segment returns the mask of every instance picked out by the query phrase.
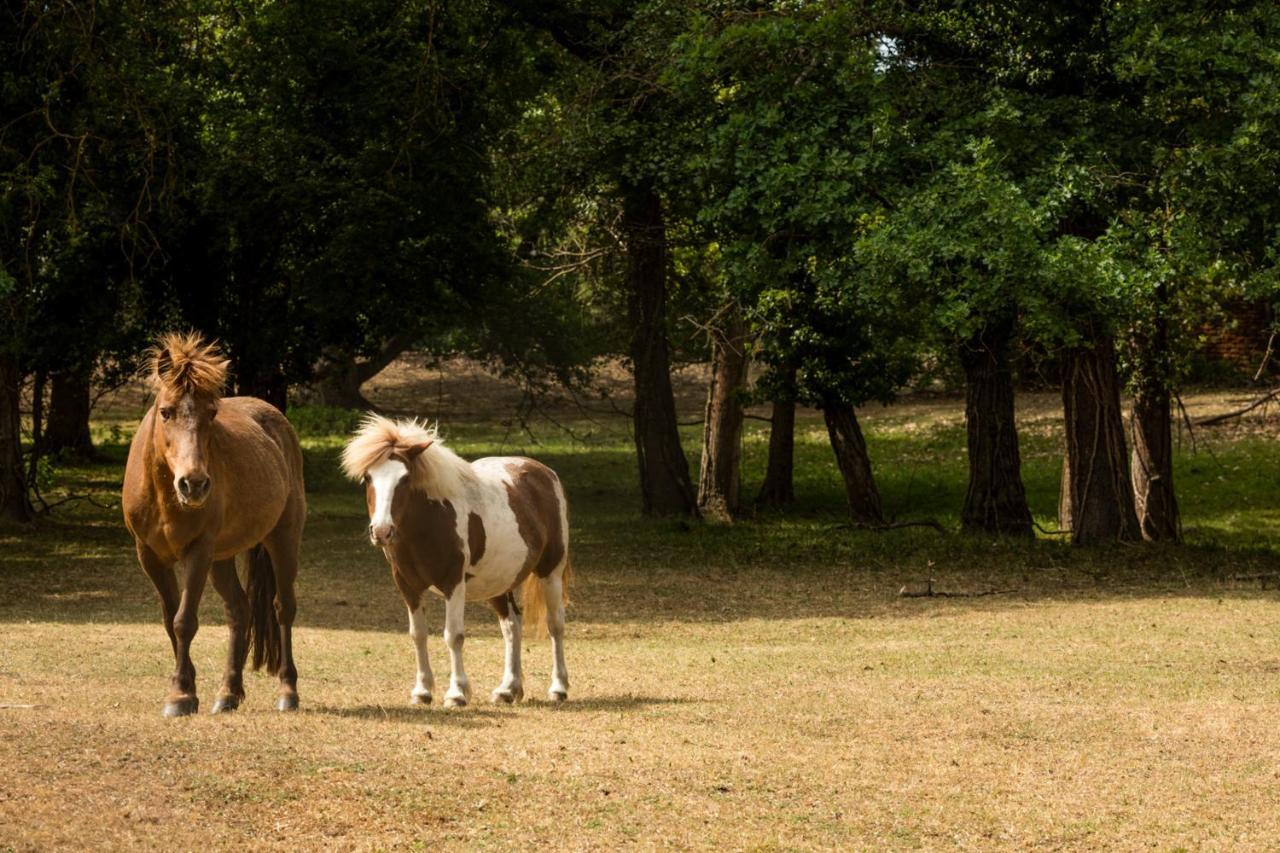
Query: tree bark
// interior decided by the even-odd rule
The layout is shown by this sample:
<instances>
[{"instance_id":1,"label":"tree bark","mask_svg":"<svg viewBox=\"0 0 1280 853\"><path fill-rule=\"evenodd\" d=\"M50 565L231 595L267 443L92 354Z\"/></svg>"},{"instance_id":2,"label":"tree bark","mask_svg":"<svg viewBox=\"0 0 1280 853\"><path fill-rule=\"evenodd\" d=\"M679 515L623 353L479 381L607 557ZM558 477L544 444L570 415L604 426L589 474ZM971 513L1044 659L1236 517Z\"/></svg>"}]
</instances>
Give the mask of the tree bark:
<instances>
[{"instance_id":1,"label":"tree bark","mask_svg":"<svg viewBox=\"0 0 1280 853\"><path fill-rule=\"evenodd\" d=\"M834 401L828 401L823 406L823 413L836 461L844 482L851 518L857 524L879 525L884 523L882 504L875 482L864 438L852 406Z\"/></svg>"},{"instance_id":2,"label":"tree bark","mask_svg":"<svg viewBox=\"0 0 1280 853\"><path fill-rule=\"evenodd\" d=\"M53 373L49 414L40 443L41 453L50 454L65 452L83 458L92 458L94 453L90 430L91 398L90 379L88 373L64 372Z\"/></svg>"},{"instance_id":3,"label":"tree bark","mask_svg":"<svg viewBox=\"0 0 1280 853\"><path fill-rule=\"evenodd\" d=\"M796 405L794 394L796 371L793 366L785 372L786 387L773 402L766 474L757 500L759 504L776 507L787 506L794 502L793 472L794 468L794 436Z\"/></svg>"},{"instance_id":4,"label":"tree bark","mask_svg":"<svg viewBox=\"0 0 1280 853\"><path fill-rule=\"evenodd\" d=\"M20 401L22 377L16 364L9 355L0 354L0 518L22 522L29 521L33 514L27 491L25 476L22 465L20 421Z\"/></svg>"},{"instance_id":5,"label":"tree bark","mask_svg":"<svg viewBox=\"0 0 1280 853\"><path fill-rule=\"evenodd\" d=\"M634 330L631 348L635 384L634 431L640 479L643 512L655 515L697 515L695 496L678 430L666 334L666 260L665 229L660 198L651 186L632 186L624 189L624 230L628 260L629 318Z\"/></svg>"},{"instance_id":6,"label":"tree bark","mask_svg":"<svg viewBox=\"0 0 1280 853\"><path fill-rule=\"evenodd\" d=\"M1073 544L1092 544L1116 541L1140 541L1141 534L1134 506L1134 495L1125 443L1114 343L1109 335L1094 335L1092 344L1065 350L1062 360L1062 386L1067 445L1064 466L1061 527L1070 529Z\"/></svg>"},{"instance_id":7,"label":"tree bark","mask_svg":"<svg viewBox=\"0 0 1280 853\"><path fill-rule=\"evenodd\" d=\"M1012 320L1002 319L977 332L961 350L961 360L966 376L966 417L969 471L968 486L962 511L962 528L967 531L1032 537L1032 520L1020 474L1020 454L1016 427L1013 379L1009 351L1013 328Z\"/></svg>"},{"instance_id":8,"label":"tree bark","mask_svg":"<svg viewBox=\"0 0 1280 853\"><path fill-rule=\"evenodd\" d=\"M1167 321L1162 312L1167 301L1166 289L1161 285L1157 290L1157 313L1150 324L1139 324L1134 330L1132 343L1135 356L1135 391L1131 421L1132 437L1132 468L1135 496L1135 507L1143 537L1150 541L1179 541L1181 537L1180 516L1173 483L1172 432L1170 389L1171 373Z\"/></svg>"},{"instance_id":9,"label":"tree bark","mask_svg":"<svg viewBox=\"0 0 1280 853\"><path fill-rule=\"evenodd\" d=\"M737 306L731 306L724 314L721 327L712 329L712 368L704 419L704 431L698 490L698 507L704 517L728 523L739 510L741 447L743 420L742 395L746 387L748 360L745 322Z\"/></svg>"}]
</instances>

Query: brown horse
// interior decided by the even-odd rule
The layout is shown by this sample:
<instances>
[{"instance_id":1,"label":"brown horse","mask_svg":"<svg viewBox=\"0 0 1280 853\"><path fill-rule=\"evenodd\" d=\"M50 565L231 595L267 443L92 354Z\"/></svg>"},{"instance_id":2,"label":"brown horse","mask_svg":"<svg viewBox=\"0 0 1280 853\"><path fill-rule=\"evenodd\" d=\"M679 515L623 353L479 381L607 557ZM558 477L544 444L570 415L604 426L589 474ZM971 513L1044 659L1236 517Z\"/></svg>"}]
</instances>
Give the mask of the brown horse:
<instances>
[{"instance_id":1,"label":"brown horse","mask_svg":"<svg viewBox=\"0 0 1280 853\"><path fill-rule=\"evenodd\" d=\"M251 646L255 670L263 665L280 679L277 709L290 711L299 705L290 633L296 610L294 587L306 509L300 446L290 423L275 407L252 397L221 398L228 363L216 346L191 333L165 335L149 353L151 381L156 398L133 437L125 474L122 503L126 525L134 537L139 562L159 592L164 620L177 665L163 711L165 716L184 716L198 710L195 673L188 649L198 629L198 608L207 577L224 599L230 638L225 675L212 712L235 710L244 698L243 669ZM235 565L236 555L246 555L248 592L242 587Z\"/></svg>"}]
</instances>

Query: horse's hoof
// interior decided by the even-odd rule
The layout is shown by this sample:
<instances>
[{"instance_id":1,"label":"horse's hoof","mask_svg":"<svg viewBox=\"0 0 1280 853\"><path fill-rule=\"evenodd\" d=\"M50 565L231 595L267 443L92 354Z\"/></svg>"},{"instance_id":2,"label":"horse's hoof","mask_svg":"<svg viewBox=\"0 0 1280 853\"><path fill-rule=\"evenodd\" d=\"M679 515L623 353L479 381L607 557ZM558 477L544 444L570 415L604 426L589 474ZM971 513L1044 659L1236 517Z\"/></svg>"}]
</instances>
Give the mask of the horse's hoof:
<instances>
[{"instance_id":1,"label":"horse's hoof","mask_svg":"<svg viewBox=\"0 0 1280 853\"><path fill-rule=\"evenodd\" d=\"M298 710L299 705L299 701L296 694L283 694L278 697L276 704L276 710L281 712Z\"/></svg>"},{"instance_id":2,"label":"horse's hoof","mask_svg":"<svg viewBox=\"0 0 1280 853\"><path fill-rule=\"evenodd\" d=\"M462 708L467 706L468 702L466 697L462 695L447 695L443 702L443 707L448 708Z\"/></svg>"},{"instance_id":3,"label":"horse's hoof","mask_svg":"<svg viewBox=\"0 0 1280 853\"><path fill-rule=\"evenodd\" d=\"M521 687L516 686L509 688L498 688L492 691L491 696L491 702L494 704L512 704L518 702L523 699L523 691Z\"/></svg>"},{"instance_id":4,"label":"horse's hoof","mask_svg":"<svg viewBox=\"0 0 1280 853\"><path fill-rule=\"evenodd\" d=\"M414 692L411 695L411 705L430 705L432 702L432 694L429 692L422 693Z\"/></svg>"},{"instance_id":5,"label":"horse's hoof","mask_svg":"<svg viewBox=\"0 0 1280 853\"><path fill-rule=\"evenodd\" d=\"M199 702L197 696L187 696L167 701L163 708L162 713L165 718L173 718L186 716L194 714L198 711Z\"/></svg>"},{"instance_id":6,"label":"horse's hoof","mask_svg":"<svg viewBox=\"0 0 1280 853\"><path fill-rule=\"evenodd\" d=\"M548 691L548 697L551 702L556 703L561 703L567 700L567 690L553 688Z\"/></svg>"},{"instance_id":7,"label":"horse's hoof","mask_svg":"<svg viewBox=\"0 0 1280 853\"><path fill-rule=\"evenodd\" d=\"M237 710L240 704L241 698L233 695L224 695L217 698L211 709L211 714L216 714L230 712Z\"/></svg>"}]
</instances>

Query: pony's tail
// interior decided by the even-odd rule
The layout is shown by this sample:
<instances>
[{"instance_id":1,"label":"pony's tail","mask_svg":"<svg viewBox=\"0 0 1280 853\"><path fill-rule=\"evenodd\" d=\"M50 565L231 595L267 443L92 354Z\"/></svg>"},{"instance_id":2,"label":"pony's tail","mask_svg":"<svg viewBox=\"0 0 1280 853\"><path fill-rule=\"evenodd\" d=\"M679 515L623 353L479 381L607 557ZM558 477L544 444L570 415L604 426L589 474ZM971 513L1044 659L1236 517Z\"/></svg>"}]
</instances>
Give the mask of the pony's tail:
<instances>
[{"instance_id":1,"label":"pony's tail","mask_svg":"<svg viewBox=\"0 0 1280 853\"><path fill-rule=\"evenodd\" d=\"M272 561L266 549L260 543L247 552L247 594L250 602L251 610L247 641L252 651L252 669L260 669L265 664L268 674L278 674L281 662L281 643L279 623L275 608L276 582Z\"/></svg>"},{"instance_id":2,"label":"pony's tail","mask_svg":"<svg viewBox=\"0 0 1280 853\"><path fill-rule=\"evenodd\" d=\"M547 636L546 620L546 603L544 591L544 580L531 572L523 584L523 623L527 631L536 626L538 636ZM561 595L563 604L567 607L570 603L569 587L572 575L572 567L570 561L566 558L561 571Z\"/></svg>"}]
</instances>

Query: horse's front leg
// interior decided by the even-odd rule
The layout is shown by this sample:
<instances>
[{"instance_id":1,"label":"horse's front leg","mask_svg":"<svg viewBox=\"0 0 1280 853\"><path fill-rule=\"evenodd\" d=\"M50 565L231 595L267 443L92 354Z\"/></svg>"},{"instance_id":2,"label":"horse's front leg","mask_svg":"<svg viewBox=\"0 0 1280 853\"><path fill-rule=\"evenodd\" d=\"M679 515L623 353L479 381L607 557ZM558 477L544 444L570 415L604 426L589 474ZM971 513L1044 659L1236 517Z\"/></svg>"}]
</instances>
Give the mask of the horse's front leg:
<instances>
[{"instance_id":1,"label":"horse's front leg","mask_svg":"<svg viewBox=\"0 0 1280 853\"><path fill-rule=\"evenodd\" d=\"M213 713L236 710L244 699L243 672L248 650L248 629L250 617L250 608L247 596L237 576L234 559L213 562L211 576L213 585L223 599L229 637L227 661L222 686L212 709Z\"/></svg>"},{"instance_id":2,"label":"horse's front leg","mask_svg":"<svg viewBox=\"0 0 1280 853\"><path fill-rule=\"evenodd\" d=\"M198 610L204 587L212 565L212 537L203 537L192 544L179 562L179 570L182 580L181 594L173 622L175 646L176 668L163 712L166 717L184 716L195 712L198 708L195 668L190 658L189 650L199 625Z\"/></svg>"},{"instance_id":3,"label":"horse's front leg","mask_svg":"<svg viewBox=\"0 0 1280 853\"><path fill-rule=\"evenodd\" d=\"M450 684L443 703L446 708L464 707L470 700L471 690L463 665L462 653L464 638L465 582L459 582L446 600L445 614L444 640L450 654L451 672Z\"/></svg>"},{"instance_id":4,"label":"horse's front leg","mask_svg":"<svg viewBox=\"0 0 1280 853\"><path fill-rule=\"evenodd\" d=\"M504 640L505 651L504 660L504 674L501 684L491 693L491 700L494 704L519 702L523 697L521 655L522 629L522 616L512 593L508 592L503 595L490 599L489 603L497 614Z\"/></svg>"},{"instance_id":5,"label":"horse's front leg","mask_svg":"<svg viewBox=\"0 0 1280 853\"><path fill-rule=\"evenodd\" d=\"M429 631L425 609L425 593L416 606L407 606L409 617L409 632L415 647L417 671L415 685L411 693L411 702L418 704L431 704L434 686L434 678L430 666L427 644Z\"/></svg>"}]
</instances>

